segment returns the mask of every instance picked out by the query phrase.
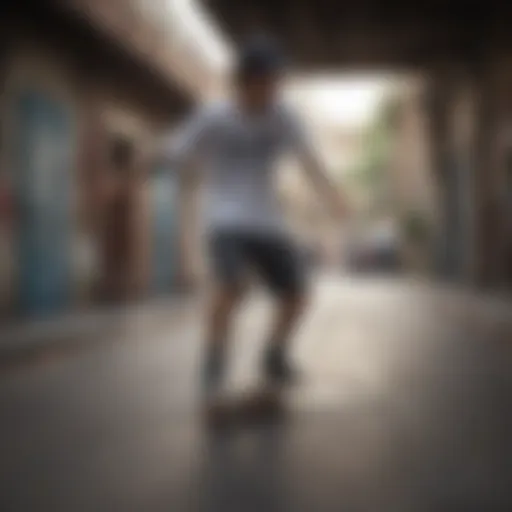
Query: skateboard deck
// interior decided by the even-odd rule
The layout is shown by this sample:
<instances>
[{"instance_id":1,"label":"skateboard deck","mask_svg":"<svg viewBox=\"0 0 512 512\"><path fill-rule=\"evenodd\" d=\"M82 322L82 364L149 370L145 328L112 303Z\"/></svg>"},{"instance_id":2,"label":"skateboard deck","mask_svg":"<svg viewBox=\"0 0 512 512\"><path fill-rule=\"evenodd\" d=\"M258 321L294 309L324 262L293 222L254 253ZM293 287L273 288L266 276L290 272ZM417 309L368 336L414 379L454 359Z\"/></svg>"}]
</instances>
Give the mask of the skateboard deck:
<instances>
[{"instance_id":1,"label":"skateboard deck","mask_svg":"<svg viewBox=\"0 0 512 512\"><path fill-rule=\"evenodd\" d=\"M284 411L284 401L283 392L280 388L261 387L241 392L225 394L224 396L219 397L205 405L205 415L207 423L212 426L224 426L240 424L245 424L275 419L281 415Z\"/></svg>"}]
</instances>

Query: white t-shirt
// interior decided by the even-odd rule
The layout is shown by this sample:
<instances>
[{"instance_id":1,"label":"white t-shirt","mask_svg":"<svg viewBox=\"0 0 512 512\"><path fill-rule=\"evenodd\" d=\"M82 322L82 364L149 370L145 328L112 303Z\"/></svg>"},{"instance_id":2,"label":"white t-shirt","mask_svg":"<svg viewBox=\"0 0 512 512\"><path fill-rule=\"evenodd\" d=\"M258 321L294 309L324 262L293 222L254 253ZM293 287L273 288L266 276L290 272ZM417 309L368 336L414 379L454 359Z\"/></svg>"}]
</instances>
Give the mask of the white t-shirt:
<instances>
[{"instance_id":1,"label":"white t-shirt","mask_svg":"<svg viewBox=\"0 0 512 512\"><path fill-rule=\"evenodd\" d=\"M222 102L204 108L191 118L166 147L171 159L182 163L199 156L205 175L206 210L205 220L207 229L233 229L274 231L283 229L283 221L274 184L274 172L278 159L284 152L291 151L301 154L310 148L308 138L295 116L283 105L277 104L261 115L251 116L244 114L233 102Z\"/></svg>"}]
</instances>

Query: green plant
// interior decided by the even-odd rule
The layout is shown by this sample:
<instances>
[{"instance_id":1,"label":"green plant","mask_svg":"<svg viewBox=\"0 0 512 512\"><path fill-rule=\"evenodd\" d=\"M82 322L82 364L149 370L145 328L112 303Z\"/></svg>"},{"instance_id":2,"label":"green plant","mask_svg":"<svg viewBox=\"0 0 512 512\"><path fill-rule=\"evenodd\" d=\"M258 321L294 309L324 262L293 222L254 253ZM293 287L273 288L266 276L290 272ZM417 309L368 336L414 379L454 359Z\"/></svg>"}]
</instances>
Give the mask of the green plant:
<instances>
[{"instance_id":1,"label":"green plant","mask_svg":"<svg viewBox=\"0 0 512 512\"><path fill-rule=\"evenodd\" d=\"M402 230L404 235L407 240L413 243L424 243L428 240L430 232L429 224L424 215L418 212L410 212L404 216L402 223Z\"/></svg>"},{"instance_id":2,"label":"green plant","mask_svg":"<svg viewBox=\"0 0 512 512\"><path fill-rule=\"evenodd\" d=\"M391 146L394 134L395 126L395 120L398 114L399 104L396 98L392 96L388 96L383 100L373 121L367 128L363 137L363 151L361 159L353 170L354 180L361 189L366 191L373 202L380 203L384 202L383 195L388 183L388 176L387 172L391 153Z\"/></svg>"}]
</instances>

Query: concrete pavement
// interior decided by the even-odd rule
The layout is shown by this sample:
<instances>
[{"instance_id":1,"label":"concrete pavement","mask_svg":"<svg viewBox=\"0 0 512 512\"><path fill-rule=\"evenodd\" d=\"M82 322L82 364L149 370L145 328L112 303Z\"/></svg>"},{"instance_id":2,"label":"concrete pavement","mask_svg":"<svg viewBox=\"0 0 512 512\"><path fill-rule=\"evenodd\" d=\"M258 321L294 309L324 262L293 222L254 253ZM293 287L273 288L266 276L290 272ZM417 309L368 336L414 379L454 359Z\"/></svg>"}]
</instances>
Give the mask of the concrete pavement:
<instances>
[{"instance_id":1,"label":"concrete pavement","mask_svg":"<svg viewBox=\"0 0 512 512\"><path fill-rule=\"evenodd\" d=\"M11 324L0 326L0 370L16 363L22 363L29 359L37 359L41 356L68 353L83 347L89 347L94 344L124 339L130 332L140 333L144 326L157 327L164 321L167 326L180 324L185 315L194 313L193 308L198 299L194 297L172 296L146 300L142 302L111 307L104 306L87 310L72 311L66 314L34 319L14 320Z\"/></svg>"},{"instance_id":2,"label":"concrete pavement","mask_svg":"<svg viewBox=\"0 0 512 512\"><path fill-rule=\"evenodd\" d=\"M318 283L313 307L297 337L294 355L307 373L307 380L290 397L290 414L278 423L248 427L222 436L209 433L200 423L194 378L200 351L200 326L196 309L180 312L180 325L163 310L127 326L117 343L92 344L90 348L5 373L0 379L0 510L7 512L198 511L226 512L279 511L508 511L512 509L512 402L512 325L509 305L415 284L324 279ZM246 386L257 377L256 366L269 311L267 302L258 298L249 302L237 321L230 378L235 385Z\"/></svg>"}]
</instances>

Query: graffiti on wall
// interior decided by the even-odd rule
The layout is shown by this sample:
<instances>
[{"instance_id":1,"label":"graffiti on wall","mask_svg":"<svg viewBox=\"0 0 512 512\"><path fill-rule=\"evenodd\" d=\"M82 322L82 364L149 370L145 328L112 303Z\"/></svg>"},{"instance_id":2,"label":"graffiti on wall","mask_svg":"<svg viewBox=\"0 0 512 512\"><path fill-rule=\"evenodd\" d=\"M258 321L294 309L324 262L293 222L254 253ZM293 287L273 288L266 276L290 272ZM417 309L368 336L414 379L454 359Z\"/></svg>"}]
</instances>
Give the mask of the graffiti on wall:
<instances>
[{"instance_id":1,"label":"graffiti on wall","mask_svg":"<svg viewBox=\"0 0 512 512\"><path fill-rule=\"evenodd\" d=\"M19 218L17 227L19 272L19 299L22 310L28 313L42 313L64 307L69 299L70 273L71 177L73 148L71 118L64 104L39 91L24 91L14 98L15 134L15 153L12 160L17 199L19 204Z\"/></svg>"}]
</instances>

